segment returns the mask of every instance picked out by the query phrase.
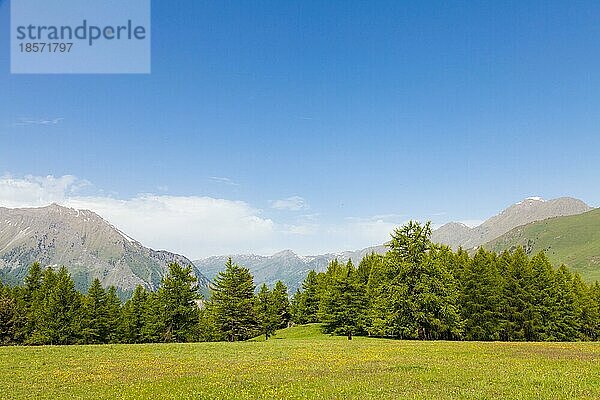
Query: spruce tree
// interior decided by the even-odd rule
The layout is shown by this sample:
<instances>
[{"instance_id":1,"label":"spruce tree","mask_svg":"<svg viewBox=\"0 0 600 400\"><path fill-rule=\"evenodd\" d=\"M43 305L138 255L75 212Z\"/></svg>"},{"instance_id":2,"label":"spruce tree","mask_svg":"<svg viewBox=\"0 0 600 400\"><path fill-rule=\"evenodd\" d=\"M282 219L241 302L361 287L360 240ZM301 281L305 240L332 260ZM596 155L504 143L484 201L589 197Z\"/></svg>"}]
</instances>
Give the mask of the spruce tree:
<instances>
[{"instance_id":1,"label":"spruce tree","mask_svg":"<svg viewBox=\"0 0 600 400\"><path fill-rule=\"evenodd\" d=\"M17 312L14 300L11 291L9 287L4 287L0 281L0 345L6 345L14 343L15 333L14 331L15 327L15 320L17 316Z\"/></svg>"},{"instance_id":2,"label":"spruce tree","mask_svg":"<svg viewBox=\"0 0 600 400\"><path fill-rule=\"evenodd\" d=\"M531 259L530 262L532 293L532 307L533 311L532 326L531 332L527 339L538 341L555 340L553 332L553 327L556 316L556 284L553 267L543 252L540 252Z\"/></svg>"},{"instance_id":3,"label":"spruce tree","mask_svg":"<svg viewBox=\"0 0 600 400\"><path fill-rule=\"evenodd\" d=\"M214 282L212 296L206 307L213 313L214 322L225 340L230 341L246 340L256 334L257 330L257 320L254 307L254 287L253 278L248 269L233 263L230 257L225 266L225 271L219 273Z\"/></svg>"},{"instance_id":4,"label":"spruce tree","mask_svg":"<svg viewBox=\"0 0 600 400\"><path fill-rule=\"evenodd\" d=\"M266 341L273 335L278 327L278 312L273 293L268 289L267 285L263 283L256 297L256 312L260 334L264 335Z\"/></svg>"},{"instance_id":5,"label":"spruce tree","mask_svg":"<svg viewBox=\"0 0 600 400\"><path fill-rule=\"evenodd\" d=\"M106 293L98 278L95 278L89 288L88 292L83 301L83 319L81 335L84 343L106 343L108 334L108 325L107 304Z\"/></svg>"},{"instance_id":6,"label":"spruce tree","mask_svg":"<svg viewBox=\"0 0 600 400\"><path fill-rule=\"evenodd\" d=\"M197 280L193 275L191 265L184 268L177 263L171 263L169 266L169 273L162 281L158 294L159 300L162 304L165 331L163 333L163 337L165 341L172 341L181 342L193 340L196 330L198 322L198 307L195 301L199 298Z\"/></svg>"},{"instance_id":7,"label":"spruce tree","mask_svg":"<svg viewBox=\"0 0 600 400\"><path fill-rule=\"evenodd\" d=\"M106 293L106 319L107 323L106 328L107 328L105 342L110 343L118 343L121 341L119 328L121 324L121 310L122 304L117 294L116 286L110 286Z\"/></svg>"},{"instance_id":8,"label":"spruce tree","mask_svg":"<svg viewBox=\"0 0 600 400\"><path fill-rule=\"evenodd\" d=\"M56 345L61 344L72 344L76 342L80 333L81 327L81 314L80 310L81 296L75 289L74 283L64 266L59 269L55 277L54 284L50 286L48 295L41 311L41 328L40 335L43 343Z\"/></svg>"},{"instance_id":9,"label":"spruce tree","mask_svg":"<svg viewBox=\"0 0 600 400\"><path fill-rule=\"evenodd\" d=\"M318 312L320 300L320 293L319 282L317 274L314 270L311 270L305 279L302 284L302 290L294 296L295 309L294 322L299 324L303 324L319 322Z\"/></svg>"},{"instance_id":10,"label":"spruce tree","mask_svg":"<svg viewBox=\"0 0 600 400\"><path fill-rule=\"evenodd\" d=\"M289 296L288 295L288 290L285 284L281 281L277 281L272 291L273 303L275 304L277 319L277 329L282 329L287 327L291 317Z\"/></svg>"},{"instance_id":11,"label":"spruce tree","mask_svg":"<svg viewBox=\"0 0 600 400\"><path fill-rule=\"evenodd\" d=\"M148 295L145 289L139 284L135 289L132 296L123 306L121 310L120 327L120 336L125 343L143 343L143 338L144 316L143 316L145 304Z\"/></svg>"},{"instance_id":12,"label":"spruce tree","mask_svg":"<svg viewBox=\"0 0 600 400\"><path fill-rule=\"evenodd\" d=\"M465 322L465 339L470 340L500 340L500 318L499 301L502 294L502 283L494 255L480 248L471 261L466 263L461 273L463 281L460 298L462 318Z\"/></svg>"},{"instance_id":13,"label":"spruce tree","mask_svg":"<svg viewBox=\"0 0 600 400\"><path fill-rule=\"evenodd\" d=\"M334 268L332 272L328 289L324 292L321 300L320 313L321 320L323 321L323 328L325 332L338 335L346 335L350 341L353 336L364 332L364 317L366 310L365 286L361 282L357 272L350 260L342 270L337 263L333 263Z\"/></svg>"}]
</instances>

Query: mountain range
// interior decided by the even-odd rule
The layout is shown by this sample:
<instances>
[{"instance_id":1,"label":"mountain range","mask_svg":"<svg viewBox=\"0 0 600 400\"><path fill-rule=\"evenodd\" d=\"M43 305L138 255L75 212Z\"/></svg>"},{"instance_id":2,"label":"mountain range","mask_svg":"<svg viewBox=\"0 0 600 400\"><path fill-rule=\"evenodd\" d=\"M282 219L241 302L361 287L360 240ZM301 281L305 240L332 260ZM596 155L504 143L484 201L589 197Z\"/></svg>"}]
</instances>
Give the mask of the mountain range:
<instances>
[{"instance_id":1,"label":"mountain range","mask_svg":"<svg viewBox=\"0 0 600 400\"><path fill-rule=\"evenodd\" d=\"M483 245L484 247L497 252L505 250L511 250L521 245L527 253L534 254L543 251L554 265L564 264L580 274L582 278L590 282L600 281L600 208L576 215L551 218L517 227L501 236Z\"/></svg>"},{"instance_id":2,"label":"mountain range","mask_svg":"<svg viewBox=\"0 0 600 400\"><path fill-rule=\"evenodd\" d=\"M465 249L472 249L484 244L502 235L519 226L555 217L575 215L590 211L592 208L582 201L574 198L564 197L546 201L538 197L530 197L511 206L495 216L491 217L480 225L472 228L460 223L454 222L443 225L432 233L432 241L445 244L454 249L461 247Z\"/></svg>"},{"instance_id":3,"label":"mountain range","mask_svg":"<svg viewBox=\"0 0 600 400\"><path fill-rule=\"evenodd\" d=\"M544 200L538 197L530 197L510 206L498 214L490 218L478 226L471 228L461 223L455 222L448 223L433 231L432 236L432 241L450 246L455 249L461 246L465 249L472 250L522 225L551 218L582 214L593 209L582 201L577 199L566 197L549 200ZM289 287L291 292L299 288L308 271L313 270L318 272L326 270L328 263L335 258L344 262L351 259L356 266L365 255L372 252L383 254L388 250L384 245L380 245L356 251L350 251L312 256L300 256L289 249L270 256L246 255L231 255L233 261L250 269L254 276L256 282L272 285L278 280L282 280ZM217 273L222 270L228 256L215 256L195 261L194 264L210 279L214 279ZM502 246L496 246L495 249L503 250ZM596 252L600 255L600 249Z\"/></svg>"},{"instance_id":4,"label":"mountain range","mask_svg":"<svg viewBox=\"0 0 600 400\"><path fill-rule=\"evenodd\" d=\"M167 273L167 265L172 262L177 262L182 265L194 265L191 261L182 255L149 249L117 229L94 212L86 210L77 210L53 204L47 207L35 208L0 208L0 276L2 280L14 284L21 284L31 263L38 261L44 266L66 266L71 274L78 289L85 290L93 278L99 278L103 286L115 285L121 292L130 292L139 284L152 291L158 287L162 278ZM194 266L194 273L205 292L210 281Z\"/></svg>"},{"instance_id":5,"label":"mountain range","mask_svg":"<svg viewBox=\"0 0 600 400\"><path fill-rule=\"evenodd\" d=\"M166 251L147 248L115 227L92 211L71 209L54 204L39 208L0 208L0 279L11 284L21 284L31 263L38 261L44 266L67 266L79 290L85 290L93 278L99 278L104 286L114 285L122 292L130 292L138 284L155 291L166 272L168 263L175 261L183 265L192 265L194 275L198 278L202 292L207 295L210 283L224 267L229 255L217 256L191 261L184 256ZM594 210L582 201L566 197L546 201L535 196L516 203L474 228L455 222L449 223L432 232L432 240L456 248L460 247L472 251L482 245L496 251L509 250L521 244L530 252L545 251L553 262L566 264L581 272L585 279L600 279L600 210ZM384 244L359 250L310 256L302 256L287 250L268 256L241 254L231 256L233 261L250 269L257 284L273 285L277 280L283 281L292 292L299 288L309 270L324 271L330 261L336 258L344 262L350 259L356 264L366 255L372 252L383 254L386 250Z\"/></svg>"},{"instance_id":6,"label":"mountain range","mask_svg":"<svg viewBox=\"0 0 600 400\"><path fill-rule=\"evenodd\" d=\"M372 253L384 253L387 249L382 245L355 251L348 251L337 253L331 253L313 256L299 256L291 250L285 250L270 256L251 255L245 254L218 256L214 256L203 259L194 260L194 264L211 280L215 278L219 272L223 270L226 262L229 257L236 263L250 269L254 277L256 283L265 283L271 287L279 280L285 283L291 294L300 287L308 272L312 270L319 271L324 271L332 260L337 259L346 261L350 259L357 265L365 255Z\"/></svg>"}]
</instances>

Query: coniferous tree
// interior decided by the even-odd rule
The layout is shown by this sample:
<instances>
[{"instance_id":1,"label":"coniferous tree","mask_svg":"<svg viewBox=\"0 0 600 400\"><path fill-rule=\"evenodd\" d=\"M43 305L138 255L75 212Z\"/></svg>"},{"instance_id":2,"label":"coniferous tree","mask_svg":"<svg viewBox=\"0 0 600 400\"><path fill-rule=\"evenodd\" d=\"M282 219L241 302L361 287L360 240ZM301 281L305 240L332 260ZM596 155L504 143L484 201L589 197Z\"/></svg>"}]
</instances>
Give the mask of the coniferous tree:
<instances>
[{"instance_id":1,"label":"coniferous tree","mask_svg":"<svg viewBox=\"0 0 600 400\"><path fill-rule=\"evenodd\" d=\"M23 330L23 337L25 341L34 334L42 305L42 299L44 295L41 291L42 285L44 278L44 272L38 262L34 262L29 269L24 281L24 287L22 293L22 297L24 308L25 326Z\"/></svg>"},{"instance_id":2,"label":"coniferous tree","mask_svg":"<svg viewBox=\"0 0 600 400\"><path fill-rule=\"evenodd\" d=\"M590 335L590 339L595 341L600 340L600 282L596 281L590 288L590 295L595 311L595 322L593 323L592 334Z\"/></svg>"},{"instance_id":3,"label":"coniferous tree","mask_svg":"<svg viewBox=\"0 0 600 400\"><path fill-rule=\"evenodd\" d=\"M323 324L324 331L328 333L346 335L350 341L353 335L361 334L364 330L366 306L365 286L361 281L350 259L344 268L340 268L339 264L336 259L330 266L332 266L331 273L328 290L324 291L319 310Z\"/></svg>"},{"instance_id":4,"label":"coniferous tree","mask_svg":"<svg viewBox=\"0 0 600 400\"><path fill-rule=\"evenodd\" d=\"M574 272L572 280L572 289L577 322L578 320L579 329L577 337L571 340L589 340L595 336L595 324L597 317L595 303L589 287L583 282L579 274L575 273Z\"/></svg>"},{"instance_id":5,"label":"coniferous tree","mask_svg":"<svg viewBox=\"0 0 600 400\"><path fill-rule=\"evenodd\" d=\"M556 289L554 271L552 266L543 252L540 252L531 259L530 262L532 293L532 307L533 313L531 327L531 332L527 339L539 341L554 340L552 329L555 316L555 309Z\"/></svg>"},{"instance_id":6,"label":"coniferous tree","mask_svg":"<svg viewBox=\"0 0 600 400\"><path fill-rule=\"evenodd\" d=\"M220 272L214 282L213 292L210 300L207 305L208 310L213 313L214 322L221 333L223 338L228 341L234 341L245 340L252 337L257 331L257 320L254 307L254 285L252 276L247 268L240 267L229 258L226 264L226 268L224 272Z\"/></svg>"},{"instance_id":7,"label":"coniferous tree","mask_svg":"<svg viewBox=\"0 0 600 400\"><path fill-rule=\"evenodd\" d=\"M89 288L87 296L83 300L83 304L82 339L84 343L106 343L108 335L108 326L107 303L106 293L98 278L95 278Z\"/></svg>"},{"instance_id":8,"label":"coniferous tree","mask_svg":"<svg viewBox=\"0 0 600 400\"><path fill-rule=\"evenodd\" d=\"M277 322L277 329L282 329L287 327L289 322L291 318L290 307L290 303L289 299L288 290L285 284L281 281L277 281L272 291L273 302L276 308Z\"/></svg>"},{"instance_id":9,"label":"coniferous tree","mask_svg":"<svg viewBox=\"0 0 600 400\"><path fill-rule=\"evenodd\" d=\"M311 270L302 284L302 290L294 295L294 322L301 324L312 323L319 322L318 314L320 299L320 293L319 282L317 274L314 270Z\"/></svg>"},{"instance_id":10,"label":"coniferous tree","mask_svg":"<svg viewBox=\"0 0 600 400\"><path fill-rule=\"evenodd\" d=\"M195 301L199 298L197 280L193 275L191 265L184 268L176 263L169 264L169 273L162 281L158 294L159 300L162 304L165 331L163 333L163 337L165 341L174 341L179 342L191 340L196 333L198 321L198 307Z\"/></svg>"},{"instance_id":11,"label":"coniferous tree","mask_svg":"<svg viewBox=\"0 0 600 400\"><path fill-rule=\"evenodd\" d=\"M81 327L81 314L80 309L81 299L81 295L76 291L74 283L64 266L59 269L54 280L54 285L49 286L49 292L44 302L44 305L41 311L40 332L40 337L43 344L72 344L77 341Z\"/></svg>"},{"instance_id":12,"label":"coniferous tree","mask_svg":"<svg viewBox=\"0 0 600 400\"><path fill-rule=\"evenodd\" d=\"M141 330L142 340L149 343L156 342L164 342L165 338L164 334L166 330L165 307L157 292L149 292L143 306L142 316L144 323Z\"/></svg>"},{"instance_id":13,"label":"coniferous tree","mask_svg":"<svg viewBox=\"0 0 600 400\"><path fill-rule=\"evenodd\" d=\"M571 341L577 338L580 327L580 323L577 319L578 311L573 291L573 280L572 275L564 265L561 265L556 272L555 276L556 288L556 314L554 322L554 332L553 337L559 341Z\"/></svg>"},{"instance_id":14,"label":"coniferous tree","mask_svg":"<svg viewBox=\"0 0 600 400\"><path fill-rule=\"evenodd\" d=\"M263 283L257 295L256 302L256 312L258 323L260 333L265 336L265 340L268 340L275 332L278 327L278 312L273 293L268 289L267 285Z\"/></svg>"},{"instance_id":15,"label":"coniferous tree","mask_svg":"<svg viewBox=\"0 0 600 400\"><path fill-rule=\"evenodd\" d=\"M105 341L108 343L117 343L121 341L119 334L119 328L121 324L121 308L122 304L117 294L116 287L110 286L106 292L106 308L107 328Z\"/></svg>"},{"instance_id":16,"label":"coniferous tree","mask_svg":"<svg viewBox=\"0 0 600 400\"><path fill-rule=\"evenodd\" d=\"M390 249L385 260L386 266L383 274L387 277L375 292L375 297L371 321L373 334L403 338L433 339L442 338L448 339L458 337L462 330L462 322L459 315L457 282L444 263L452 256L448 248L437 248L430 241L431 230L429 222L423 226L416 222L411 221L403 227L395 230L389 243Z\"/></svg>"},{"instance_id":17,"label":"coniferous tree","mask_svg":"<svg viewBox=\"0 0 600 400\"><path fill-rule=\"evenodd\" d=\"M528 258L522 247L518 247L513 254L502 259L507 261L504 278L505 282L503 295L506 306L504 317L505 319L502 338L504 340L514 340L518 341L529 340L533 340L534 336L534 316L533 277Z\"/></svg>"},{"instance_id":18,"label":"coniferous tree","mask_svg":"<svg viewBox=\"0 0 600 400\"><path fill-rule=\"evenodd\" d=\"M15 303L11 291L9 287L4 287L0 281L0 345L6 345L14 343L15 333L15 321L17 314Z\"/></svg>"},{"instance_id":19,"label":"coniferous tree","mask_svg":"<svg viewBox=\"0 0 600 400\"><path fill-rule=\"evenodd\" d=\"M120 327L120 336L125 343L141 343L145 340L143 338L144 316L143 316L146 300L148 295L145 289L139 284L134 291L132 296L123 306L121 310Z\"/></svg>"},{"instance_id":20,"label":"coniferous tree","mask_svg":"<svg viewBox=\"0 0 600 400\"><path fill-rule=\"evenodd\" d=\"M461 272L462 278L462 283L460 300L462 317L465 322L465 339L470 340L499 340L500 332L500 316L499 303L502 292L502 284L500 274L498 270L495 256L480 248L470 262L466 262Z\"/></svg>"}]
</instances>

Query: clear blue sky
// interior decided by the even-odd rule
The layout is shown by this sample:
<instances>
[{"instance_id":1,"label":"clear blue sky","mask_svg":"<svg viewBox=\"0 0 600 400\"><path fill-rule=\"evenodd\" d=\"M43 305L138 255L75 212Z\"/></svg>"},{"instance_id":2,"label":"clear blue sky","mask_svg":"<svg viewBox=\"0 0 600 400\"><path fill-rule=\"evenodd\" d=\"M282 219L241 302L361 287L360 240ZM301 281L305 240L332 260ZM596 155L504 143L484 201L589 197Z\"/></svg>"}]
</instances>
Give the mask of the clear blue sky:
<instances>
[{"instance_id":1,"label":"clear blue sky","mask_svg":"<svg viewBox=\"0 0 600 400\"><path fill-rule=\"evenodd\" d=\"M597 207L600 203L600 2L506 1L496 2L310 1L152 1L152 73L148 75L10 75L8 53L9 2L0 1L0 175L22 176L71 175L90 181L98 192L117 199L130 199L142 193L207 197L243 201L276 223L292 225L309 214L321 224L341 226L342 221L395 218L431 219L437 222L484 219L524 197L538 195L548 199L569 194ZM307 205L301 210L273 209L273 201L299 195ZM327 243L326 228L321 235L298 246L300 252L320 251ZM27 120L60 119L55 124L18 123ZM272 248L295 246L292 236ZM221 183L211 177L227 178L236 184ZM332 251L347 243L331 241Z\"/></svg>"}]
</instances>

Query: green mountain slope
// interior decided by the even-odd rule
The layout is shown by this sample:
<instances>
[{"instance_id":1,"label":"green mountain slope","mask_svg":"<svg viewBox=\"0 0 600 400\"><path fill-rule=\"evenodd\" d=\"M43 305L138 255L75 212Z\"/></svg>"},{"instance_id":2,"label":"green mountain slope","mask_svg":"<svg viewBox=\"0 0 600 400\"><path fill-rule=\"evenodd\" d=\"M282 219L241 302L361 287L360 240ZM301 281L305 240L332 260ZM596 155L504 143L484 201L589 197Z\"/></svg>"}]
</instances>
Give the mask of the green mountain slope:
<instances>
[{"instance_id":1,"label":"green mountain slope","mask_svg":"<svg viewBox=\"0 0 600 400\"><path fill-rule=\"evenodd\" d=\"M485 248L498 252L514 248L519 245L523 246L528 253L533 254L543 250L551 261L557 265L563 263L580 273L583 278L588 281L600 281L600 209L596 209L579 215L552 218L518 227L484 245Z\"/></svg>"}]
</instances>

